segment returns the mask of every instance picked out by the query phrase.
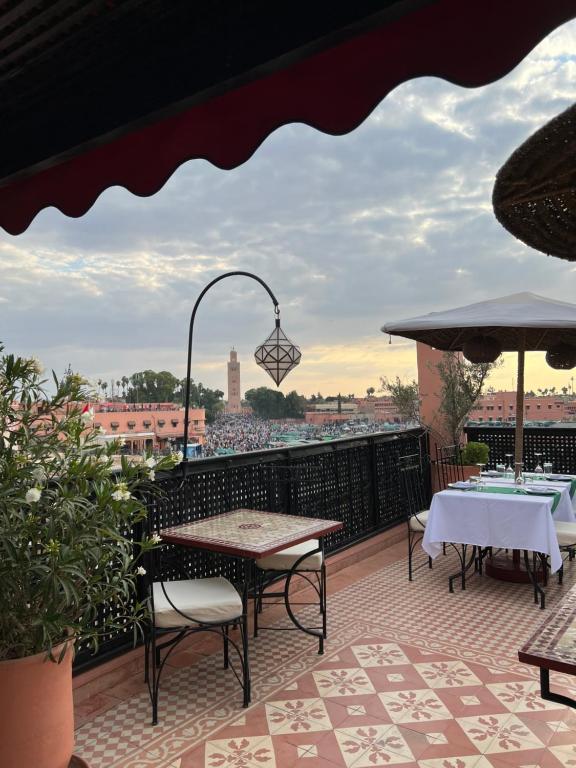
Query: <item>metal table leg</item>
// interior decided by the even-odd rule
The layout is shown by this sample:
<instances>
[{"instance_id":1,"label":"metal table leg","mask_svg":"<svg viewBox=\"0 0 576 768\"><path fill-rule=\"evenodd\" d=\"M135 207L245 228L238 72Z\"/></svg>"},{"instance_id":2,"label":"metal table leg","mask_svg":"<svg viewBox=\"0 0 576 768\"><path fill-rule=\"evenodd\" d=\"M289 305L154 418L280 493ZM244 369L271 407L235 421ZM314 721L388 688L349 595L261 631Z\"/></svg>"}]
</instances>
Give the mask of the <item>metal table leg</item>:
<instances>
[{"instance_id":1,"label":"metal table leg","mask_svg":"<svg viewBox=\"0 0 576 768\"><path fill-rule=\"evenodd\" d=\"M541 696L543 699L566 705L572 708L576 708L576 701L568 697L550 691L549 674L549 669L540 667L540 674Z\"/></svg>"}]
</instances>

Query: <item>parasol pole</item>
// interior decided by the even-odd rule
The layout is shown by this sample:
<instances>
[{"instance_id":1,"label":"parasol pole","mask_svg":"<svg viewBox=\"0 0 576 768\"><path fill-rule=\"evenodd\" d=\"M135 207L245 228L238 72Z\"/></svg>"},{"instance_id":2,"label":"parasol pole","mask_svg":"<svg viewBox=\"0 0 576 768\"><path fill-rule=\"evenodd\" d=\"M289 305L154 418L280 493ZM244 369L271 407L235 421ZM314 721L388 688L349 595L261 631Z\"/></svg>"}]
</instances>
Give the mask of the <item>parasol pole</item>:
<instances>
[{"instance_id":1,"label":"parasol pole","mask_svg":"<svg viewBox=\"0 0 576 768\"><path fill-rule=\"evenodd\" d=\"M519 477L522 471L523 453L524 402L524 378L526 335L526 329L519 329L518 346L517 377L516 410L515 452L515 478Z\"/></svg>"}]
</instances>

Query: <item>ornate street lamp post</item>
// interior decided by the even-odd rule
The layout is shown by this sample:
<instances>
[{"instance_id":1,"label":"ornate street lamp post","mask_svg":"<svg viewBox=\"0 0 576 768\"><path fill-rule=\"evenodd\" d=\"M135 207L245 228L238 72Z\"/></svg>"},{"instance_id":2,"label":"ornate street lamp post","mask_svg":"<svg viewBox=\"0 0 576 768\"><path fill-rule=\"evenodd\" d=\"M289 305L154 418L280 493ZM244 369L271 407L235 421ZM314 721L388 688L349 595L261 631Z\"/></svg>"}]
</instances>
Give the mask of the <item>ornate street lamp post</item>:
<instances>
[{"instance_id":1,"label":"ornate street lamp post","mask_svg":"<svg viewBox=\"0 0 576 768\"><path fill-rule=\"evenodd\" d=\"M191 316L189 330L185 397L184 442L184 461L188 460L187 452L188 442L191 371L193 331L195 318L198 307L206 292L215 284L228 277L241 275L254 279L263 286L268 293L274 305L275 326L272 332L264 342L258 346L255 352L256 363L266 371L278 386L290 371L300 363L301 357L300 349L290 341L281 328L280 323L280 313L278 301L268 285L259 277L252 273L244 271L232 271L221 275L210 282L202 291L196 301Z\"/></svg>"}]
</instances>

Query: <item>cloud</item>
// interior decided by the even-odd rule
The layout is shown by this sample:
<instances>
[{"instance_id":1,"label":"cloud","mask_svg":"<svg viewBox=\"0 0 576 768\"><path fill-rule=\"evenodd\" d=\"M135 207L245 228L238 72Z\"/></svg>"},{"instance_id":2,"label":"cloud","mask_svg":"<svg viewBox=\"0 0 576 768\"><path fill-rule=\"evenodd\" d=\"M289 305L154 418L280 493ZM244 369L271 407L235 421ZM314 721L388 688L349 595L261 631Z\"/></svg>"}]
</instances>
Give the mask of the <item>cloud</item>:
<instances>
[{"instance_id":1,"label":"cloud","mask_svg":"<svg viewBox=\"0 0 576 768\"><path fill-rule=\"evenodd\" d=\"M93 377L115 378L145 368L167 369L183 376L190 311L199 292L215 276L227 270L251 270L267 281L281 303L283 328L303 349L303 364L289 376L283 389L363 391L384 375L415 376L415 356L412 346L390 347L379 329L383 322L528 289L572 301L573 266L535 252L513 239L493 218L490 195L497 170L521 141L576 99L576 21L554 32L503 80L480 89L463 89L438 79L424 78L398 86L357 130L344 137L328 137L302 125L286 126L272 134L248 163L227 173L203 161L188 162L154 198L140 199L119 188L108 190L85 217L73 221L52 210L41 213L26 234L17 238L0 235L0 268L3 276L0 305L1 338L10 350L39 356L47 366L62 370L69 364ZM198 311L194 340L193 370L209 385L224 388L227 353L235 345L242 361L244 387L267 384L265 374L250 363L253 350L273 326L272 304L261 287L245 278L231 278L212 288ZM532 376L551 376L536 366Z\"/></svg>"}]
</instances>

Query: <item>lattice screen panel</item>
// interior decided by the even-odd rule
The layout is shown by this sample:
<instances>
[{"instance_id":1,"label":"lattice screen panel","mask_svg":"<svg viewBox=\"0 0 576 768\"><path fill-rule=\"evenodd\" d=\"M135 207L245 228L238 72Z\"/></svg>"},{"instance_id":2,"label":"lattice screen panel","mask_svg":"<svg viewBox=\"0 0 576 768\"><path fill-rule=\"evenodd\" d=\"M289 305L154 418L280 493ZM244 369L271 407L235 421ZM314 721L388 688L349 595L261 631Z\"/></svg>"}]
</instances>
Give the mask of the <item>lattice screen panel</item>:
<instances>
[{"instance_id":1,"label":"lattice screen panel","mask_svg":"<svg viewBox=\"0 0 576 768\"><path fill-rule=\"evenodd\" d=\"M524 466L527 471L533 470L538 462L551 461L553 465L553 472L576 474L576 429L569 427L557 427L539 428L525 427L524 432ZM482 427L469 427L465 429L468 439L486 443L490 447L489 467L494 468L497 463L507 462L506 454L514 454L514 428ZM537 458L536 453L543 454Z\"/></svg>"}]
</instances>

